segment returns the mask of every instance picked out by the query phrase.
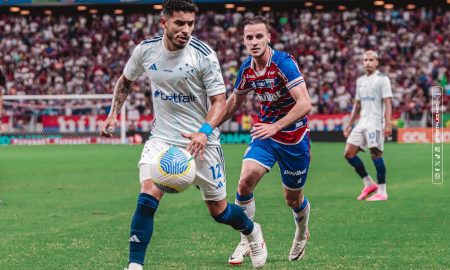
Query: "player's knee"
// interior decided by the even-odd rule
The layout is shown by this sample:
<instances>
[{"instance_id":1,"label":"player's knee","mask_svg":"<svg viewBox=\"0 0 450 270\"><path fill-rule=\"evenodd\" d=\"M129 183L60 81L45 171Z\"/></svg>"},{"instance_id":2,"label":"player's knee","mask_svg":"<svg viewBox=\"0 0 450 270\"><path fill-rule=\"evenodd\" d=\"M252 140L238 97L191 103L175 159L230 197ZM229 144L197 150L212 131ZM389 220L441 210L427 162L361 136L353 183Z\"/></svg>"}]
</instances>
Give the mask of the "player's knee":
<instances>
[{"instance_id":1,"label":"player's knee","mask_svg":"<svg viewBox=\"0 0 450 270\"><path fill-rule=\"evenodd\" d=\"M301 203L301 198L291 198L287 197L286 199L286 203L289 207L294 208L299 208Z\"/></svg>"},{"instance_id":2,"label":"player's knee","mask_svg":"<svg viewBox=\"0 0 450 270\"><path fill-rule=\"evenodd\" d=\"M239 194L244 196L249 195L253 192L253 186L249 180L250 179L245 178L241 178L238 185L238 192Z\"/></svg>"},{"instance_id":3,"label":"player's knee","mask_svg":"<svg viewBox=\"0 0 450 270\"><path fill-rule=\"evenodd\" d=\"M371 153L371 158L373 159L377 159L382 157L382 152L376 149L377 150L372 150Z\"/></svg>"},{"instance_id":4,"label":"player's knee","mask_svg":"<svg viewBox=\"0 0 450 270\"><path fill-rule=\"evenodd\" d=\"M295 209L300 207L300 199L290 200L292 199L286 199L286 204L290 207Z\"/></svg>"},{"instance_id":5,"label":"player's knee","mask_svg":"<svg viewBox=\"0 0 450 270\"><path fill-rule=\"evenodd\" d=\"M232 209L230 204L226 204L228 205L219 213L214 213L210 212L210 213L213 218L217 223L228 224L229 219L231 214Z\"/></svg>"},{"instance_id":6,"label":"player's knee","mask_svg":"<svg viewBox=\"0 0 450 270\"><path fill-rule=\"evenodd\" d=\"M353 158L355 155L355 153L352 153L354 152L348 149L347 148L344 152L344 156L346 159Z\"/></svg>"}]
</instances>

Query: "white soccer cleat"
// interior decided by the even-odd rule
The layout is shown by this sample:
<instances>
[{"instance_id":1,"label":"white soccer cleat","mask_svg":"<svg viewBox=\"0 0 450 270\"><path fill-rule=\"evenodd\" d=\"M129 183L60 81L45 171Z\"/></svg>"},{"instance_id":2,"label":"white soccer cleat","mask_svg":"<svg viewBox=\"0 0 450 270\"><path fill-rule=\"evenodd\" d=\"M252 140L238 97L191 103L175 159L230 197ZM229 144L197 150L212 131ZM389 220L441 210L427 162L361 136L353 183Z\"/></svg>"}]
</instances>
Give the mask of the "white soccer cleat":
<instances>
[{"instance_id":1,"label":"white soccer cleat","mask_svg":"<svg viewBox=\"0 0 450 270\"><path fill-rule=\"evenodd\" d=\"M263 237L263 233L262 232L261 227L258 223L254 223L254 230L258 230L256 232L256 237L254 237L253 241L251 241L249 245L250 249L250 255L252 262L253 267L256 268L260 268L264 267L265 264L267 259L268 254L266 245Z\"/></svg>"},{"instance_id":2,"label":"white soccer cleat","mask_svg":"<svg viewBox=\"0 0 450 270\"><path fill-rule=\"evenodd\" d=\"M249 243L246 238L242 233L241 235L241 239L238 245L231 256L229 258L229 264L234 265L239 265L243 263L244 259L245 256L249 256L250 254L250 247Z\"/></svg>"},{"instance_id":3,"label":"white soccer cleat","mask_svg":"<svg viewBox=\"0 0 450 270\"><path fill-rule=\"evenodd\" d=\"M292 261L300 260L304 258L305 257L307 240L308 241L310 236L308 231L302 236L301 237L297 237L299 233L297 228L296 233L293 241L289 256L289 260Z\"/></svg>"},{"instance_id":4,"label":"white soccer cleat","mask_svg":"<svg viewBox=\"0 0 450 270\"><path fill-rule=\"evenodd\" d=\"M139 264L135 263L130 263L128 267L129 268L124 268L124 270L143 270L143 266Z\"/></svg>"}]
</instances>

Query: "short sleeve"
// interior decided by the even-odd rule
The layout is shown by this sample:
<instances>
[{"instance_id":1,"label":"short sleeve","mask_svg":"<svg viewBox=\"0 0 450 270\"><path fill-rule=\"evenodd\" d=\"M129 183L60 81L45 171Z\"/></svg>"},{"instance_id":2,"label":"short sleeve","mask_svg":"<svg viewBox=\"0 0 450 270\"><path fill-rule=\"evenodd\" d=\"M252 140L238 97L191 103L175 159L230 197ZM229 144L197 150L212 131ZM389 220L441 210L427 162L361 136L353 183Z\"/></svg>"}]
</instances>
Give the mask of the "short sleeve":
<instances>
[{"instance_id":1,"label":"short sleeve","mask_svg":"<svg viewBox=\"0 0 450 270\"><path fill-rule=\"evenodd\" d=\"M357 80L356 84L355 99L355 100L360 101L360 93L359 80Z\"/></svg>"},{"instance_id":2,"label":"short sleeve","mask_svg":"<svg viewBox=\"0 0 450 270\"><path fill-rule=\"evenodd\" d=\"M292 56L288 55L283 60L279 65L278 69L279 68L283 75L286 79L287 80L286 87L289 90L300 84L305 82L296 61Z\"/></svg>"},{"instance_id":3,"label":"short sleeve","mask_svg":"<svg viewBox=\"0 0 450 270\"><path fill-rule=\"evenodd\" d=\"M382 96L383 100L385 98L393 97L391 85L390 80L387 76L385 76L382 81L381 89L382 89Z\"/></svg>"},{"instance_id":4,"label":"short sleeve","mask_svg":"<svg viewBox=\"0 0 450 270\"><path fill-rule=\"evenodd\" d=\"M213 96L227 92L226 90L221 70L219 62L215 53L212 53L205 57L204 61L203 70L203 82L205 86L208 96Z\"/></svg>"},{"instance_id":5,"label":"short sleeve","mask_svg":"<svg viewBox=\"0 0 450 270\"><path fill-rule=\"evenodd\" d=\"M143 46L140 45L136 46L123 71L124 76L129 80L131 81L135 81L144 71L144 69L142 65L142 47Z\"/></svg>"},{"instance_id":6,"label":"short sleeve","mask_svg":"<svg viewBox=\"0 0 450 270\"><path fill-rule=\"evenodd\" d=\"M239 95L240 94L245 94L251 91L252 91L252 89L248 84L244 76L244 63L243 63L240 68L236 79L234 89L234 93Z\"/></svg>"}]
</instances>

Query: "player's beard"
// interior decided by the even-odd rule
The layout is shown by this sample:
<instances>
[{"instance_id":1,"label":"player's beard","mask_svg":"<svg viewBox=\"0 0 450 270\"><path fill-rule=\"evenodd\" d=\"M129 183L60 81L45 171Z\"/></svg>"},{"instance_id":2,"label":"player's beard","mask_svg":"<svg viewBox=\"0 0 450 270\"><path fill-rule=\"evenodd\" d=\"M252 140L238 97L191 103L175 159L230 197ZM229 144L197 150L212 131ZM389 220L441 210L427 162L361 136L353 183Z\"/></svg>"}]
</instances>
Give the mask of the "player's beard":
<instances>
[{"instance_id":1,"label":"player's beard","mask_svg":"<svg viewBox=\"0 0 450 270\"><path fill-rule=\"evenodd\" d=\"M376 68L372 67L365 67L365 70L367 74L371 74L374 73Z\"/></svg>"},{"instance_id":2,"label":"player's beard","mask_svg":"<svg viewBox=\"0 0 450 270\"><path fill-rule=\"evenodd\" d=\"M169 41L170 42L178 49L182 49L187 45L187 41L185 44L179 44L176 39L173 33L168 31L167 30L166 34Z\"/></svg>"}]
</instances>

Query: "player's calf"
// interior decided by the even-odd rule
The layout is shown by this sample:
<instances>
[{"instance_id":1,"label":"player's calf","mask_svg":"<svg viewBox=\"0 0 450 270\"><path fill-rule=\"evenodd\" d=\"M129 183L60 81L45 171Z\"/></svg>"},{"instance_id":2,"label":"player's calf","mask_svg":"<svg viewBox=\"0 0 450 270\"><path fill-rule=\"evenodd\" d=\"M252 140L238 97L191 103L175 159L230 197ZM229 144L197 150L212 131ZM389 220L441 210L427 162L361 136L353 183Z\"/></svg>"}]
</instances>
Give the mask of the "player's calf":
<instances>
[{"instance_id":1,"label":"player's calf","mask_svg":"<svg viewBox=\"0 0 450 270\"><path fill-rule=\"evenodd\" d=\"M289 260L293 261L294 260L301 260L305 255L305 251L307 242L309 238L309 232L308 225L309 221L310 205L308 199L304 197L302 204L296 208L292 208L293 212L294 220L296 225L296 229L294 237L289 256Z\"/></svg>"},{"instance_id":2,"label":"player's calf","mask_svg":"<svg viewBox=\"0 0 450 270\"><path fill-rule=\"evenodd\" d=\"M234 204L228 204L224 211L220 214L213 217L216 222L229 225L235 229L241 232L246 235L250 234L253 230L254 224L247 216L242 209L242 208Z\"/></svg>"},{"instance_id":3,"label":"player's calf","mask_svg":"<svg viewBox=\"0 0 450 270\"><path fill-rule=\"evenodd\" d=\"M153 228L153 221L155 213L158 207L159 202L156 198L149 194L141 193L138 198L137 205L134 215L132 220L130 232L130 240L129 238L130 245L129 262L130 264L129 269L136 269L138 270L142 269L142 265L144 264L144 260L148 245L152 236Z\"/></svg>"}]
</instances>

